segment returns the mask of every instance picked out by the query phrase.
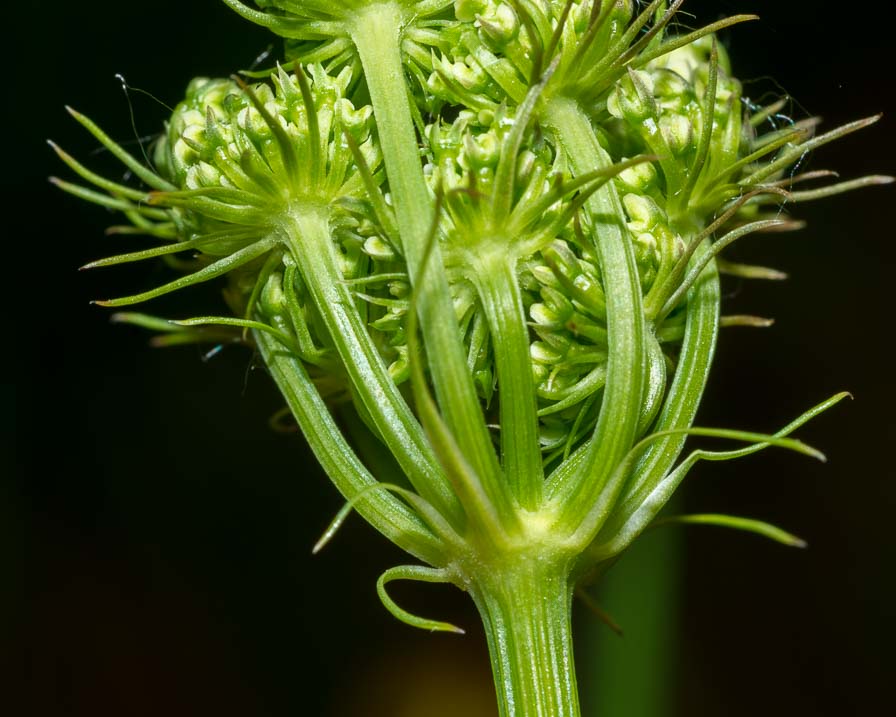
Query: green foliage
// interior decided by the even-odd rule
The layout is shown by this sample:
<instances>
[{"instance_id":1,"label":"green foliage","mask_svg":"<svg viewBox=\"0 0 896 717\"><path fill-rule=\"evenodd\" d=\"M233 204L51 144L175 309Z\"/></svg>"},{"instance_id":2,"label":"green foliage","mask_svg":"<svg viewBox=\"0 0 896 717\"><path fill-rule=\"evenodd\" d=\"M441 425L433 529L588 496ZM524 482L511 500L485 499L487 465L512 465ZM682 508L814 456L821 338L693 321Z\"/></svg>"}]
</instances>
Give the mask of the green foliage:
<instances>
[{"instance_id":1,"label":"green foliage","mask_svg":"<svg viewBox=\"0 0 896 717\"><path fill-rule=\"evenodd\" d=\"M349 502L321 543L325 543L352 508L404 549L431 565L388 570L377 587L385 605L399 618L426 629L456 630L443 623L411 616L391 601L383 587L392 578L452 582L474 596L489 630L502 709L537 713L554 698L515 661L541 638L527 621L543 620L560 644L567 644L571 591L586 574L603 571L656 517L696 461L731 459L772 445L822 457L788 434L844 396L834 396L775 434L692 427L709 371L720 324L763 325L757 317L720 317L718 270L753 278L781 278L773 269L732 264L718 256L730 243L755 232L798 228L784 213L789 204L890 180L878 175L790 193L789 185L821 175L793 175L806 153L876 121L869 118L814 136L815 121L772 123L779 105L756 109L747 102L714 33L753 16L736 16L690 32L670 30L682 1L500 0L258 1L258 8L225 0L237 13L285 38L285 61L249 85L239 78L194 79L154 148L152 167L139 162L82 114L71 114L140 180L133 186L104 179L56 147L61 159L91 187L55 180L63 190L122 213L131 224L123 232L147 234L158 246L93 262L98 267L191 252L184 275L160 287L97 304L123 307L222 276L231 316L199 317L171 325L139 313L121 319L167 333L159 343L176 344L233 331L254 343L320 462ZM760 521L701 514L677 519L750 530L792 546L799 540ZM544 614L534 609L539 595L522 595L518 626L503 595L514 584L538 585L559 586ZM544 657L542 676L570 687L556 714L577 714L570 663ZM746 442L746 448L681 456L688 435ZM352 439L340 429L332 410L354 413ZM497 649L508 638L518 651Z\"/></svg>"}]
</instances>

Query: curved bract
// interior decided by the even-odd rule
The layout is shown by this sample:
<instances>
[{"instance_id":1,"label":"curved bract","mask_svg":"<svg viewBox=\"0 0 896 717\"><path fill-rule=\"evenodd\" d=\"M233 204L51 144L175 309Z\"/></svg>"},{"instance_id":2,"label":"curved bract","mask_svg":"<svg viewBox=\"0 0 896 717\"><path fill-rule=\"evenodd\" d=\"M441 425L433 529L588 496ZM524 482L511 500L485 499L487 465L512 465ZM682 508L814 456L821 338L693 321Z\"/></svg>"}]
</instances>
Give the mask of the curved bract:
<instances>
[{"instance_id":1,"label":"curved bract","mask_svg":"<svg viewBox=\"0 0 896 717\"><path fill-rule=\"evenodd\" d=\"M225 275L230 315L196 317L173 325L131 313L124 320L171 331L170 344L202 339L210 325L253 341L318 459L348 502L320 544L324 544L353 508L395 543L430 565L389 570L378 584L383 603L399 618L426 629L457 630L444 622L413 617L393 602L384 587L393 578L453 583L472 594L488 631L503 714L577 715L569 636L570 599L577 580L606 566L655 520L677 486L697 461L738 458L771 445L822 457L789 434L845 396L839 393L773 435L693 426L722 325L764 325L762 318L721 316L719 272L751 278L782 278L775 270L729 263L719 256L729 244L755 232L798 228L784 212L792 203L891 180L877 175L792 193L791 185L827 174L791 175L805 153L876 121L873 117L815 136L815 121L772 121L781 105L756 108L747 102L713 33L752 16L736 16L693 31L669 32L682 1L500 0L261 1L224 0L236 13L285 37L287 61L250 85L238 78L193 80L154 148L152 168L133 158L85 116L71 112L142 184L136 187L104 179L58 148L61 158L93 188L55 180L66 191L122 213L131 224L114 231L151 235L158 245L91 263L95 267L191 252L183 275L158 288L98 303L123 307ZM798 540L762 522L709 514L682 519L750 530L794 546ZM681 456L689 436L734 440L747 447Z\"/></svg>"}]
</instances>

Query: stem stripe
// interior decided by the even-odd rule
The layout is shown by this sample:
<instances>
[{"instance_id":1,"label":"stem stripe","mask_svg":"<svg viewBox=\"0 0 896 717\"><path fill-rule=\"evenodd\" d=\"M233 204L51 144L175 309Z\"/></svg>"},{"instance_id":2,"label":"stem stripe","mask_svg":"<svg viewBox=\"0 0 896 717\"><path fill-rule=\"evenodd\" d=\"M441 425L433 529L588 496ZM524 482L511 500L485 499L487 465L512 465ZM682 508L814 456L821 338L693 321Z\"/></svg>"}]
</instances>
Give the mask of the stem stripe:
<instances>
[{"instance_id":1,"label":"stem stripe","mask_svg":"<svg viewBox=\"0 0 896 717\"><path fill-rule=\"evenodd\" d=\"M322 210L293 210L286 230L291 250L343 363L354 388L384 441L420 495L449 516L461 520L461 509L428 441L384 365L355 307L355 301L338 268L326 215Z\"/></svg>"},{"instance_id":2,"label":"stem stripe","mask_svg":"<svg viewBox=\"0 0 896 717\"><path fill-rule=\"evenodd\" d=\"M473 276L490 331L498 379L502 465L509 488L522 507L528 510L536 510L541 505L544 478L538 431L537 403L531 365L529 332L513 256L501 256L495 261L486 262Z\"/></svg>"},{"instance_id":3,"label":"stem stripe","mask_svg":"<svg viewBox=\"0 0 896 717\"><path fill-rule=\"evenodd\" d=\"M348 29L358 51L372 103L404 253L412 283L421 275L424 258L433 265L417 288L420 325L427 351L439 359L429 364L439 406L467 461L480 476L491 497L500 507L507 499L497 460L469 372L438 245L427 252L432 200L425 183L404 75L400 44L404 17L397 3L385 2L372 4L360 10Z\"/></svg>"},{"instance_id":4,"label":"stem stripe","mask_svg":"<svg viewBox=\"0 0 896 717\"><path fill-rule=\"evenodd\" d=\"M606 481L633 444L637 431L645 375L644 324L640 287L631 244L622 223L624 214L613 182L608 182L591 195L586 205L595 224L596 246L607 303L607 322L609 351L606 382L598 423L580 469L571 474L567 471L559 473L564 479L551 481L552 498L574 516L570 522L576 527L601 496ZM611 166L611 159L599 143L587 115L575 101L557 97L549 101L542 118L555 132L576 174L581 175Z\"/></svg>"},{"instance_id":5,"label":"stem stripe","mask_svg":"<svg viewBox=\"0 0 896 717\"><path fill-rule=\"evenodd\" d=\"M323 469L346 499L351 500L366 488L378 484L351 450L308 376L301 362L274 337L267 332L253 331L254 340L265 363L287 402L304 436ZM414 513L387 491L368 491L364 497L358 499L354 506L360 515L398 546L421 559L436 565L444 562L443 549L439 541Z\"/></svg>"}]
</instances>

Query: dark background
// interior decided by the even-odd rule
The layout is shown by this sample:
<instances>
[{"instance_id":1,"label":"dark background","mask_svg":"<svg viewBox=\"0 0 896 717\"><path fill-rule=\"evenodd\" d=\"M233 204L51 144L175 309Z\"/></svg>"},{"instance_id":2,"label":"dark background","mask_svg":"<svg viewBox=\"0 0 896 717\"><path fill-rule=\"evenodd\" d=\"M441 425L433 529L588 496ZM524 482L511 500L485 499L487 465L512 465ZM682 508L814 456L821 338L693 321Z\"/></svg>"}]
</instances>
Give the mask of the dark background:
<instances>
[{"instance_id":1,"label":"dark background","mask_svg":"<svg viewBox=\"0 0 896 717\"><path fill-rule=\"evenodd\" d=\"M194 74L225 75L250 65L270 40L215 0L159 0L149 3L32 1L6 8L3 157L4 417L0 522L2 660L15 689L1 692L0 703L25 696L30 713L41 715L488 715L494 712L488 663L473 607L450 587L395 586L395 596L408 607L467 626L466 638L419 633L396 622L380 607L373 588L378 573L405 558L354 517L324 553L312 559L310 548L341 502L297 437L274 434L265 421L279 406L275 392L247 349L232 346L205 360L200 349L151 350L140 330L108 324L108 313L87 301L157 284L163 270L153 265L78 273L77 267L121 246L101 233L114 217L52 189L46 175L71 176L43 142L49 136L96 168L119 171L62 109L67 102L98 120L118 139L133 137L129 107L116 74L172 106ZM800 431L801 437L828 453L827 465L772 450L734 464L707 464L694 471L682 490L685 509L766 517L808 539L809 551L789 550L750 536L705 528L688 530L678 606L670 616L677 634L667 658L673 688L664 700L668 715L843 715L868 713L891 701L894 633L894 387L892 350L894 189L875 188L796 209L810 229L749 239L733 252L738 259L769 264L791 273L787 283L726 282L727 312L775 316L774 328L725 330L699 423L771 431L834 392L847 388L856 396ZM706 1L684 4L701 21L756 10L764 19L723 34L750 98L786 91L798 99L794 115L822 114L826 127L893 108L892 43L885 3L856 3L825 12L817 2ZM846 177L895 170L893 113L880 124L817 152L810 166L837 169ZM137 134L153 134L167 113L158 101L131 90ZM160 315L184 315L183 295L150 307ZM214 293L197 291L189 313L216 306Z\"/></svg>"}]
</instances>

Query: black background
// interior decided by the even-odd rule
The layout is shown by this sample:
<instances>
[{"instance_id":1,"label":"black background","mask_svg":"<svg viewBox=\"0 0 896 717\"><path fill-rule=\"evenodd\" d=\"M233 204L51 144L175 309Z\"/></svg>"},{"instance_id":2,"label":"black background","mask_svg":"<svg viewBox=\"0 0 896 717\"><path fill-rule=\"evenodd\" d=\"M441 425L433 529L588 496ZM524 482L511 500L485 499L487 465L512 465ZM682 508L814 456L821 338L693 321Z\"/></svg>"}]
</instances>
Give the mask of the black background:
<instances>
[{"instance_id":1,"label":"black background","mask_svg":"<svg viewBox=\"0 0 896 717\"><path fill-rule=\"evenodd\" d=\"M173 105L194 74L225 75L250 65L270 40L215 0L130 3L35 1L6 8L3 143L4 409L3 490L0 514L3 650L16 689L2 692L0 703L24 695L32 713L43 715L488 715L494 712L488 663L472 606L453 588L396 586L395 594L407 607L465 625L467 637L431 636L398 624L382 610L372 589L378 572L404 558L354 517L324 553L312 559L309 549L341 502L296 437L273 434L265 421L279 406L275 392L247 349L229 346L207 361L198 349L151 350L137 329L110 325L107 312L87 302L159 283L158 265L77 273L77 267L122 245L101 233L114 217L52 189L47 174L70 175L43 142L49 136L96 168L119 171L63 110L67 102L100 121L116 139L134 137L127 100L115 75ZM695 470L682 491L686 509L766 517L809 539L809 551L792 551L751 537L708 529L688 531L673 690L667 715L844 715L871 712L891 694L894 634L894 387L892 349L895 192L886 186L797 208L810 227L797 234L771 234L748 240L733 252L738 259L773 265L792 275L787 283L726 282L726 311L776 317L769 330L725 330L699 423L771 431L839 389L856 396L806 427L799 436L828 453L827 465L779 452ZM750 98L787 91L799 100L794 115L821 114L826 127L893 108L893 51L885 3L856 3L825 11L815 2L706 1L684 4L702 22L737 12L758 12L764 19L723 34ZM895 170L893 113L878 125L818 152L810 166L837 169L846 177ZM137 134L153 134L167 113L157 101L131 90ZM184 316L183 295L150 307L160 315ZM188 313L216 307L214 292L197 291Z\"/></svg>"}]
</instances>

